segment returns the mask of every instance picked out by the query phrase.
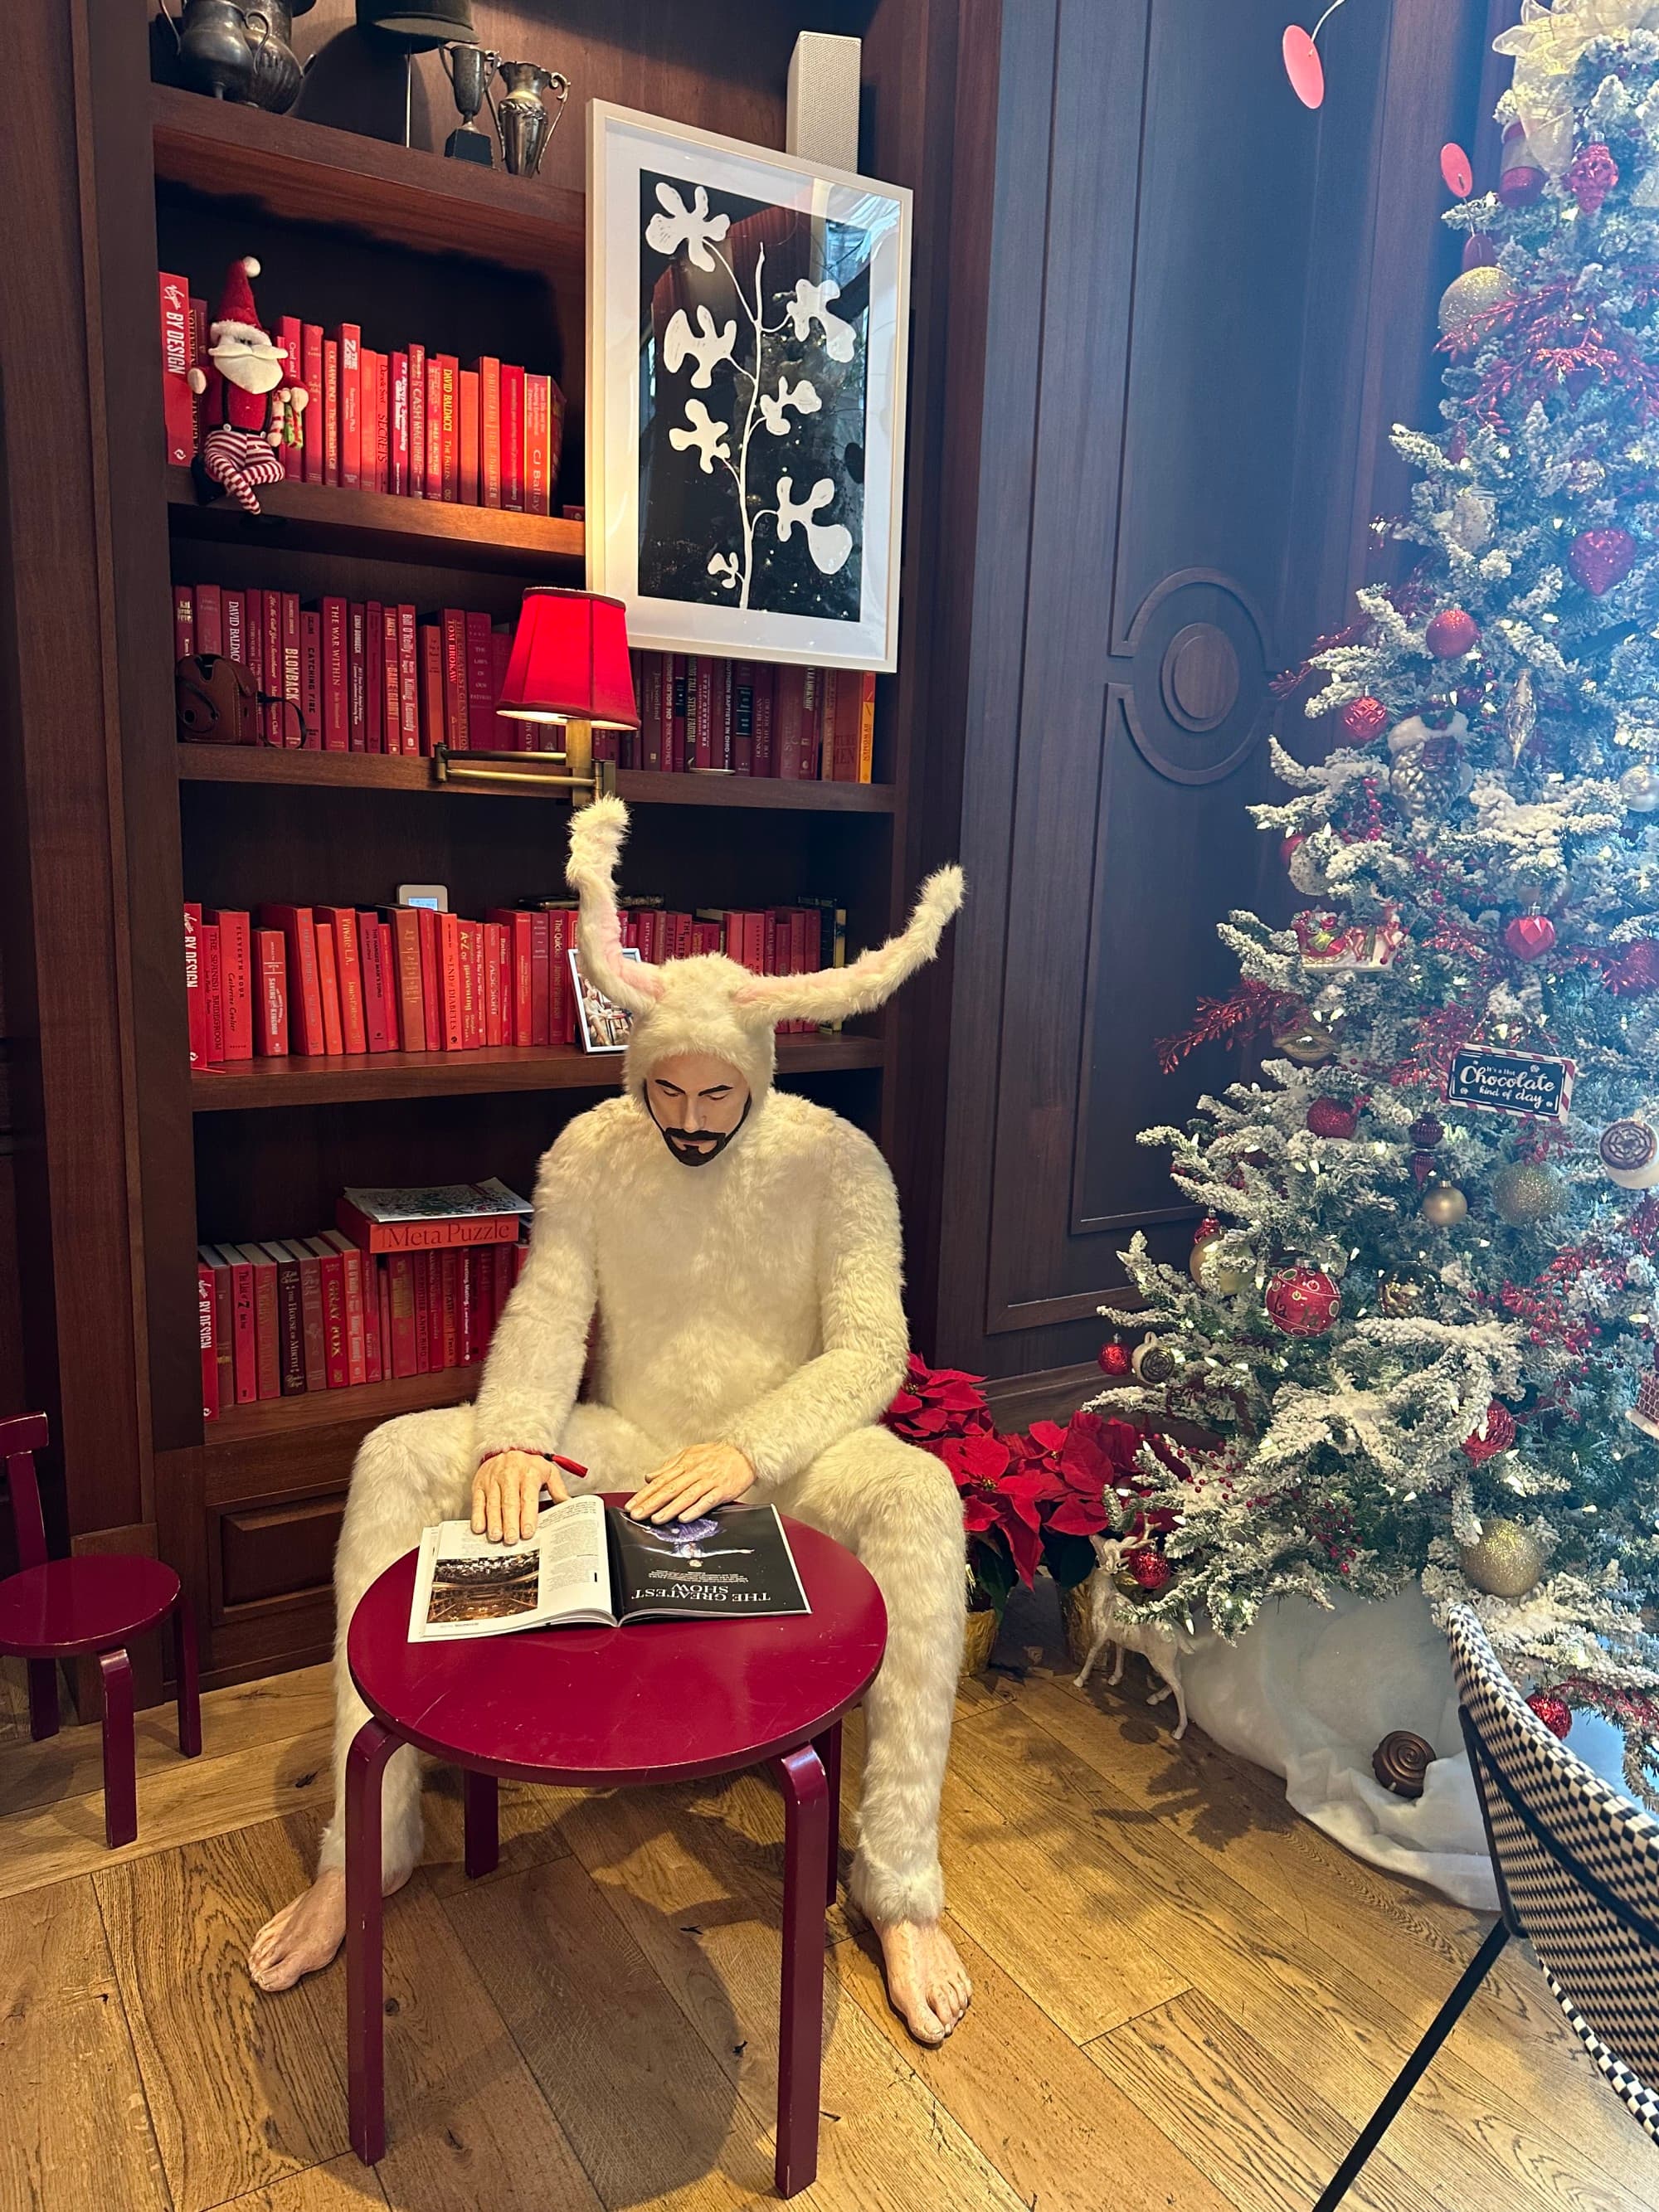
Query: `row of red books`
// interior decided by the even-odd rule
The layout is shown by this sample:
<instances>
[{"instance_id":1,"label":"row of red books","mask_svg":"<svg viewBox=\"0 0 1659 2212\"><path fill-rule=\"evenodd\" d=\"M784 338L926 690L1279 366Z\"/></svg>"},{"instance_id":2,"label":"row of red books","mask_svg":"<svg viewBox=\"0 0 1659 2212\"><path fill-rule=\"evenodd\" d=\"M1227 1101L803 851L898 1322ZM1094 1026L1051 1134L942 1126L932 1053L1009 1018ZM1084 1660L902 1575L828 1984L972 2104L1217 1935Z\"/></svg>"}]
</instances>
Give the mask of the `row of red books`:
<instances>
[{"instance_id":1,"label":"row of red books","mask_svg":"<svg viewBox=\"0 0 1659 2212\"><path fill-rule=\"evenodd\" d=\"M334 331L284 315L276 335L286 352L286 380L307 389L301 446L281 448L287 478L544 515L550 514L562 443L564 401L552 378L484 356L470 366L415 343L388 353L363 347L359 325L344 322ZM201 403L186 381L192 364L208 368L208 310L181 276L162 272L159 280L162 367L167 459L188 466L201 443Z\"/></svg>"},{"instance_id":2,"label":"row of red books","mask_svg":"<svg viewBox=\"0 0 1659 2212\"><path fill-rule=\"evenodd\" d=\"M319 1056L404 1050L469 1051L499 1046L574 1045L579 1040L579 987L574 969L575 915L573 904L556 902L492 909L479 921L420 905L374 908L266 905L250 911L184 906L185 960L191 1067L200 1070L260 1057ZM808 900L791 908L683 913L642 902L626 908L623 940L652 961L721 951L758 974L798 974L845 963L846 909ZM787 1033L815 1027L799 1021L782 1025Z\"/></svg>"},{"instance_id":3,"label":"row of red books","mask_svg":"<svg viewBox=\"0 0 1659 2212\"><path fill-rule=\"evenodd\" d=\"M632 655L640 726L636 732L595 733L595 751L602 751L602 738L620 768L667 771L690 770L793 779L871 782L872 771L875 690L874 672L641 651Z\"/></svg>"},{"instance_id":4,"label":"row of red books","mask_svg":"<svg viewBox=\"0 0 1659 2212\"><path fill-rule=\"evenodd\" d=\"M174 658L221 653L248 668L266 702L262 711L264 742L295 749L431 757L441 743L453 750L516 750L528 726L495 714L513 641L510 629L495 628L488 613L450 608L424 617L412 604L361 603L328 595L310 607L295 592L248 590L202 583L173 586Z\"/></svg>"},{"instance_id":5,"label":"row of red books","mask_svg":"<svg viewBox=\"0 0 1659 2212\"><path fill-rule=\"evenodd\" d=\"M529 1247L524 1243L380 1253L365 1251L337 1229L306 1238L198 1247L198 1288L204 1415L210 1423L236 1404L463 1367L482 1361Z\"/></svg>"}]
</instances>

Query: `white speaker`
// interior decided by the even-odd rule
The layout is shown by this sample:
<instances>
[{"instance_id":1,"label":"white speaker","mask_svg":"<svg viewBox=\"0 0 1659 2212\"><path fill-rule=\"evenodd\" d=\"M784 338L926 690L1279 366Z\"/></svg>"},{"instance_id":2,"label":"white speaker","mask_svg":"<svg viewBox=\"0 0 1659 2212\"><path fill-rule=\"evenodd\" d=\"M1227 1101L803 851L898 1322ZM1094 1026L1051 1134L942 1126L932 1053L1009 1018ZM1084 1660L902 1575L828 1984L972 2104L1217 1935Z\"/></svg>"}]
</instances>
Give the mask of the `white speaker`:
<instances>
[{"instance_id":1,"label":"white speaker","mask_svg":"<svg viewBox=\"0 0 1659 2212\"><path fill-rule=\"evenodd\" d=\"M830 167L855 172L858 168L858 133L861 41L857 38L804 31L799 35L788 65L786 150L793 155Z\"/></svg>"}]
</instances>

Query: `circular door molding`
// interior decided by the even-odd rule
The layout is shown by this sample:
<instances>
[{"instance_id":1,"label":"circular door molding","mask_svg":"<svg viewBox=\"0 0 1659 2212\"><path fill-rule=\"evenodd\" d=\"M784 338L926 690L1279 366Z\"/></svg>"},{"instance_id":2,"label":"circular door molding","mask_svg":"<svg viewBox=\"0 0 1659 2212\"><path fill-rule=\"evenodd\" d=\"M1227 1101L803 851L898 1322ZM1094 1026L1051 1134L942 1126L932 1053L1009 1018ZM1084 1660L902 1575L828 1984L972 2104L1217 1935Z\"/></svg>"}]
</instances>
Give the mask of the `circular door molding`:
<instances>
[{"instance_id":1,"label":"circular door molding","mask_svg":"<svg viewBox=\"0 0 1659 2212\"><path fill-rule=\"evenodd\" d=\"M1170 781L1189 786L1217 781L1233 771L1259 744L1273 717L1264 623L1250 595L1233 580L1214 570L1190 569L1171 573L1149 592L1133 619L1126 641L1130 678L1116 684L1132 741L1148 764Z\"/></svg>"}]
</instances>

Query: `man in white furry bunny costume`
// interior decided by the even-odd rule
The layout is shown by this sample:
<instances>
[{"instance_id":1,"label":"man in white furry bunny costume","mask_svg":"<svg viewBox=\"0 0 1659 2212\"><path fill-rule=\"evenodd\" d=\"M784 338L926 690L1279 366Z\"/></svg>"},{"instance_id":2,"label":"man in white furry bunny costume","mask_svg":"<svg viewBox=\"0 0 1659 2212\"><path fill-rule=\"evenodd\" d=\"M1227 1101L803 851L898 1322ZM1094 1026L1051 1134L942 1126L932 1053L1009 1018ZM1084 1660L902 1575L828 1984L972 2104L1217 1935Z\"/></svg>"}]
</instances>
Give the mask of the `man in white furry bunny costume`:
<instances>
[{"instance_id":1,"label":"man in white furry bunny costume","mask_svg":"<svg viewBox=\"0 0 1659 2212\"><path fill-rule=\"evenodd\" d=\"M854 1549L882 1587L890 1620L886 1659L868 1697L862 1806L850 1891L881 1939L891 2002L921 2041L943 2040L967 2008L969 1979L941 1925L939 1808L963 1642L964 1541L958 1498L945 1468L879 1425L908 1357L897 1199L887 1166L868 1138L822 1106L774 1090L775 1023L846 1016L874 1008L933 952L963 895L957 869L930 878L905 932L842 970L761 978L718 954L641 966L621 960L613 876L628 818L621 802L603 798L573 817L568 878L580 895L579 954L590 982L634 1016L623 1094L572 1120L540 1163L530 1257L496 1332L476 1407L417 1413L387 1423L364 1442L355 1467L337 1558L336 1808L313 1887L260 1931L249 1963L261 1988L280 1990L332 1958L344 1931L343 1766L365 1712L344 1666L345 1629L365 1589L434 1521L465 1516L493 1538L529 1529L543 1488L561 1498L568 1487L546 1455L557 1451L587 1468L586 1486L635 1491L634 1512L665 1520L736 1498L769 1500ZM407 1878L422 1850L416 1754L402 1750L386 1770L383 1878L389 1892ZM599 1326L588 1398L578 1402L594 1313Z\"/></svg>"}]
</instances>

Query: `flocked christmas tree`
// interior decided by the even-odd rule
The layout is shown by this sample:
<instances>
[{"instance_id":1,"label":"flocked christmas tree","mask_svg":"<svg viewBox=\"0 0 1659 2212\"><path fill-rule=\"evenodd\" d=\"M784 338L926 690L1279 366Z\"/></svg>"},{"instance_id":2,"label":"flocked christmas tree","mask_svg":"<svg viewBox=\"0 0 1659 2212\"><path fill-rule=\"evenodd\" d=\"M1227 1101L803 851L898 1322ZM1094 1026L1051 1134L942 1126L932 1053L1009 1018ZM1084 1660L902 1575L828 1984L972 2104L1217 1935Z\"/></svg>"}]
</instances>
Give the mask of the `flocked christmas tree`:
<instances>
[{"instance_id":1,"label":"flocked christmas tree","mask_svg":"<svg viewBox=\"0 0 1659 2212\"><path fill-rule=\"evenodd\" d=\"M1126 1258L1158 1336L1099 1411L1195 1421L1220 1442L1178 1480L1145 1449L1146 1495L1119 1497L1125 1517L1150 1511L1171 1577L1144 1601L1152 1613L1239 1628L1273 1594L1385 1595L1419 1577L1432 1606L1473 1603L1506 1663L1559 1731L1571 1706L1599 1708L1626 1729L1627 1779L1652 1802L1659 1785L1659 1646L1644 1608L1659 1588L1659 5L1650 0L1566 0L1551 15L1533 1L1502 45L1516 56L1498 195L1464 200L1446 219L1467 234L1463 272L1443 295L1444 429L1395 438L1421 477L1398 535L1420 550L1405 583L1359 592L1358 620L1299 672L1310 714L1338 713L1339 749L1308 769L1274 747L1288 801L1255 810L1309 904L1285 931L1238 911L1222 927L1243 979L1167 1056L1216 1035L1267 1049L1259 1079L1203 1101L1188 1128L1146 1131L1206 1214L1188 1279L1136 1246Z\"/></svg>"}]
</instances>

